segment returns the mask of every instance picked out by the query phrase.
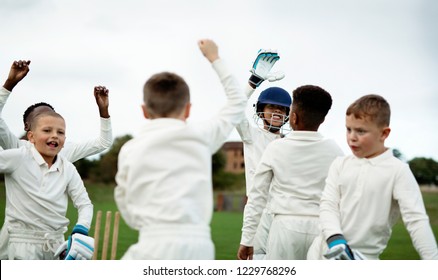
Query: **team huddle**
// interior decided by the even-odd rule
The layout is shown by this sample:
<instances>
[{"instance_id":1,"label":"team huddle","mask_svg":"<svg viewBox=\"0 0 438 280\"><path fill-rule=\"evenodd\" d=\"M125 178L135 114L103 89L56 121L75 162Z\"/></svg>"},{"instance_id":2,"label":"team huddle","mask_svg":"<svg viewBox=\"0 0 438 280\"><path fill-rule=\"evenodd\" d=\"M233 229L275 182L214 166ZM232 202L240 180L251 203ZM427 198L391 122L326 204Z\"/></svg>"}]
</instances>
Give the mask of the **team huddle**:
<instances>
[{"instance_id":1,"label":"team huddle","mask_svg":"<svg viewBox=\"0 0 438 280\"><path fill-rule=\"evenodd\" d=\"M146 121L139 134L123 145L119 153L114 198L122 217L129 226L139 232L138 242L130 246L123 256L122 260L213 260L216 256L210 227L213 211L212 155L216 153L236 127L244 145L246 189L247 201L244 210L241 241L237 254L237 259L296 260L314 259L359 260L377 260L387 246L393 226L401 215L415 248L422 259L438 259L437 245L424 205L420 189L408 165L395 157L385 142L390 133L390 105L381 95L366 95L353 102L346 110L346 138L352 154L345 156L334 140L324 138L318 130L332 106L332 95L317 85L304 85L293 90L292 95L280 87L270 87L260 92L255 106L254 125L244 116L248 100L264 81L275 82L285 77L283 73L270 71L281 56L274 50L259 50L246 87L243 91L219 54L218 47L212 40L204 39L198 42L199 48L217 75L226 95L226 103L211 119L198 123L186 122L190 115L191 103L189 87L183 78L173 72L161 72L150 77L144 85L142 110ZM79 174L72 163L82 158L99 153L110 147L113 141L107 89L102 86L94 87L94 94L99 111L101 128L99 137L82 143L65 143L66 126L63 117L49 104L42 102L30 106L22 116L27 139L19 139L10 132L1 115L5 103L14 88L29 72L30 61L19 60L13 63L7 79L0 91L0 146L0 172L5 174L6 199L5 220L0 233L0 259L90 260L94 251L94 240L88 234L93 218L93 205ZM69 198L77 209L78 218L72 232L66 233L69 222L66 214Z\"/></svg>"}]
</instances>

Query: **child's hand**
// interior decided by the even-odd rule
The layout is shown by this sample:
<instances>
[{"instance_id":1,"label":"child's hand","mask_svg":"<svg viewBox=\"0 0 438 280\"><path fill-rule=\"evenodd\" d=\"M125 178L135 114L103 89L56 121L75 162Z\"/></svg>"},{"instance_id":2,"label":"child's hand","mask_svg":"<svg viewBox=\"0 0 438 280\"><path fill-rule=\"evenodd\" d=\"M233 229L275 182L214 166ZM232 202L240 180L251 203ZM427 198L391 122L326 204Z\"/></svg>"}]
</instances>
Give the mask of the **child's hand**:
<instances>
[{"instance_id":1,"label":"child's hand","mask_svg":"<svg viewBox=\"0 0 438 280\"><path fill-rule=\"evenodd\" d=\"M106 87L102 86L96 86L94 89L94 94L99 110L100 117L105 118L110 118L108 110L109 104L109 99L108 95L109 91Z\"/></svg>"},{"instance_id":2,"label":"child's hand","mask_svg":"<svg viewBox=\"0 0 438 280\"><path fill-rule=\"evenodd\" d=\"M252 260L253 258L253 254L254 252L253 247L243 246L245 245L240 245L238 251L237 258L240 260Z\"/></svg>"},{"instance_id":3,"label":"child's hand","mask_svg":"<svg viewBox=\"0 0 438 280\"><path fill-rule=\"evenodd\" d=\"M10 69L10 71L7 79L3 87L11 92L15 86L26 76L30 69L29 70L29 65L31 61L20 60L18 61L14 61Z\"/></svg>"},{"instance_id":4,"label":"child's hand","mask_svg":"<svg viewBox=\"0 0 438 280\"><path fill-rule=\"evenodd\" d=\"M218 47L215 43L215 42L209 39L203 39L198 41L198 45L201 51L206 58L212 63L216 60L219 59L218 48Z\"/></svg>"}]
</instances>

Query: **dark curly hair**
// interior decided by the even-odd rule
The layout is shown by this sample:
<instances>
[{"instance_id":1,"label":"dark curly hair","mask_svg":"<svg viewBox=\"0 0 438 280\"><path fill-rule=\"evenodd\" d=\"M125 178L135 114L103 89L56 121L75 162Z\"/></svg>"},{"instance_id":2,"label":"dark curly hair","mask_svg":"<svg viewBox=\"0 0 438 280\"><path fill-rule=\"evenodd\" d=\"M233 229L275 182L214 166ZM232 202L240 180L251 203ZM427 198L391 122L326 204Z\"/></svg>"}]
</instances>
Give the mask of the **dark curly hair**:
<instances>
[{"instance_id":1,"label":"dark curly hair","mask_svg":"<svg viewBox=\"0 0 438 280\"><path fill-rule=\"evenodd\" d=\"M25 111L23 115L23 122L26 127L26 123L29 116L33 111L36 108L42 106L46 106L50 108L54 111L55 111L53 106L47 103L43 102L39 102L39 103L34 104L28 107Z\"/></svg>"},{"instance_id":2,"label":"dark curly hair","mask_svg":"<svg viewBox=\"0 0 438 280\"><path fill-rule=\"evenodd\" d=\"M332 104L332 99L330 94L326 91L320 87L312 85L305 85L300 87L299 87L293 91L293 100L292 105L295 112L299 114L302 118L302 120L306 128L311 129L317 129L324 120L328 112L331 108Z\"/></svg>"}]
</instances>

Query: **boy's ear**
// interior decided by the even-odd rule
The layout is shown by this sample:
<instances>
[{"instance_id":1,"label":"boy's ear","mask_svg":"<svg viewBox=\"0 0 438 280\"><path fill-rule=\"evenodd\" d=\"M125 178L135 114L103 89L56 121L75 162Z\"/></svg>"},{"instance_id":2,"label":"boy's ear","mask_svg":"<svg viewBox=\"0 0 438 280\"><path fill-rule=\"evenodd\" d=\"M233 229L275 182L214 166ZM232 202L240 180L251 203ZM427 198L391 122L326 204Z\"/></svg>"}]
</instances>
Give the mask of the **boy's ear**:
<instances>
[{"instance_id":1,"label":"boy's ear","mask_svg":"<svg viewBox=\"0 0 438 280\"><path fill-rule=\"evenodd\" d=\"M34 136L32 131L28 131L27 134L27 138L31 143L35 143L35 141Z\"/></svg>"},{"instance_id":2,"label":"boy's ear","mask_svg":"<svg viewBox=\"0 0 438 280\"><path fill-rule=\"evenodd\" d=\"M383 128L381 136L382 141L384 141L389 135L391 131L390 127L387 127Z\"/></svg>"},{"instance_id":3,"label":"boy's ear","mask_svg":"<svg viewBox=\"0 0 438 280\"><path fill-rule=\"evenodd\" d=\"M148 119L150 118L145 104L142 104L142 109L144 117Z\"/></svg>"},{"instance_id":4,"label":"boy's ear","mask_svg":"<svg viewBox=\"0 0 438 280\"><path fill-rule=\"evenodd\" d=\"M290 120L291 124L296 125L298 121L298 117L296 113L295 112L291 112L290 115Z\"/></svg>"},{"instance_id":5,"label":"boy's ear","mask_svg":"<svg viewBox=\"0 0 438 280\"><path fill-rule=\"evenodd\" d=\"M184 118L185 119L189 118L190 115L191 103L188 103L185 105Z\"/></svg>"}]
</instances>

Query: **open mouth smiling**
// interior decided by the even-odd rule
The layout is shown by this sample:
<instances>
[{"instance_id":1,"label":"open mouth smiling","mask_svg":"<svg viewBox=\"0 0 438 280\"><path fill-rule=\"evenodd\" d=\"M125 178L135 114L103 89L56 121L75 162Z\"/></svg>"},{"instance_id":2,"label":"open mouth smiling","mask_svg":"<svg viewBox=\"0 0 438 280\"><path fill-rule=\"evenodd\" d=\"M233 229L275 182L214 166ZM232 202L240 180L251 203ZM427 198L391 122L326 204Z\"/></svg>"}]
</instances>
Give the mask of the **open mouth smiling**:
<instances>
[{"instance_id":1,"label":"open mouth smiling","mask_svg":"<svg viewBox=\"0 0 438 280\"><path fill-rule=\"evenodd\" d=\"M48 146L53 148L57 148L59 144L57 142L53 141L47 143Z\"/></svg>"}]
</instances>

